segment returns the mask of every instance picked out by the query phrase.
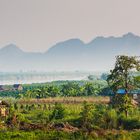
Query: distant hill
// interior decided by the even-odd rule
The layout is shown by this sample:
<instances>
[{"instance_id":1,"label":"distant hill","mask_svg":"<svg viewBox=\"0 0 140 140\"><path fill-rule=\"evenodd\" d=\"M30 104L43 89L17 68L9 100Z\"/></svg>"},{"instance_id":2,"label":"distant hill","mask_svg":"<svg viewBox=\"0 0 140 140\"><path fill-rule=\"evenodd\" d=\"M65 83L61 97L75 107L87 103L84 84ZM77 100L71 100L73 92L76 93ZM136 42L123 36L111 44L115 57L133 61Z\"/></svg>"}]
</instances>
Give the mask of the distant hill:
<instances>
[{"instance_id":1,"label":"distant hill","mask_svg":"<svg viewBox=\"0 0 140 140\"><path fill-rule=\"evenodd\" d=\"M82 41L79 39L72 39L62 42L58 43L50 48L49 50L43 53L35 53L25 52L19 48L14 44L10 44L0 49L0 71L18 71L22 70L51 71L63 71L67 70L71 71L76 70L81 70L102 71L109 70L114 64L116 55L136 55L140 56L140 37L131 33L127 33L121 37L112 37L114 36L108 37L97 37L90 42L86 44Z\"/></svg>"}]
</instances>

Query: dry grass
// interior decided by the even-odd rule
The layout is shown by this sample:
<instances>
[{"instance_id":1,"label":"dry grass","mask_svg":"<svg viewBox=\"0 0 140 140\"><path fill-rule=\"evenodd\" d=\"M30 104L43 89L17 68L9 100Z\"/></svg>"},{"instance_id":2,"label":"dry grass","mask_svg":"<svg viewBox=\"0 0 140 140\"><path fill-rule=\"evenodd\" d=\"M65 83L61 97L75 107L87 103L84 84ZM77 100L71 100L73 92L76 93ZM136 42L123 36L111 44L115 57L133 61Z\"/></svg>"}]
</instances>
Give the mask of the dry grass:
<instances>
[{"instance_id":1,"label":"dry grass","mask_svg":"<svg viewBox=\"0 0 140 140\"><path fill-rule=\"evenodd\" d=\"M22 99L18 100L19 103L24 104L40 103L45 104L45 103L52 104L57 102L57 103L72 104L76 104L83 103L85 101L90 103L94 103L99 104L97 103L104 104L108 104L110 100L109 97L53 97L55 98L49 97L51 98L39 99Z\"/></svg>"}]
</instances>

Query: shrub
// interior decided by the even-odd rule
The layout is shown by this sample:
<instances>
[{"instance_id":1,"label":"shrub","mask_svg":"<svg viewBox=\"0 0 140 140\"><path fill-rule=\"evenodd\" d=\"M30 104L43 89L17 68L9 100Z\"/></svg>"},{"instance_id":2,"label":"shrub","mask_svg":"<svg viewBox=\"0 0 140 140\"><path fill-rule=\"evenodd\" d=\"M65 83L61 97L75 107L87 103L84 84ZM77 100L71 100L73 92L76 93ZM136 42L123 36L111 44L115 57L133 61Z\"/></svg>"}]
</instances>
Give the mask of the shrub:
<instances>
[{"instance_id":1,"label":"shrub","mask_svg":"<svg viewBox=\"0 0 140 140\"><path fill-rule=\"evenodd\" d=\"M94 106L91 104L86 103L88 102L84 102L83 108L81 114L80 112L81 118L80 117L81 123L81 125L83 129L88 129L86 130L91 131L93 127L93 114Z\"/></svg>"},{"instance_id":2,"label":"shrub","mask_svg":"<svg viewBox=\"0 0 140 140\"><path fill-rule=\"evenodd\" d=\"M50 116L50 119L63 119L65 115L66 114L65 109L62 105L63 104L57 103L56 102L52 113Z\"/></svg>"},{"instance_id":3,"label":"shrub","mask_svg":"<svg viewBox=\"0 0 140 140\"><path fill-rule=\"evenodd\" d=\"M124 119L122 120L123 126L123 128L128 130L139 129L140 129L140 121L136 119Z\"/></svg>"},{"instance_id":4,"label":"shrub","mask_svg":"<svg viewBox=\"0 0 140 140\"><path fill-rule=\"evenodd\" d=\"M113 129L117 128L117 114L115 110L113 109L109 109L111 110L108 110L105 112L103 117L104 121L104 128L108 129L112 129L115 128Z\"/></svg>"}]
</instances>

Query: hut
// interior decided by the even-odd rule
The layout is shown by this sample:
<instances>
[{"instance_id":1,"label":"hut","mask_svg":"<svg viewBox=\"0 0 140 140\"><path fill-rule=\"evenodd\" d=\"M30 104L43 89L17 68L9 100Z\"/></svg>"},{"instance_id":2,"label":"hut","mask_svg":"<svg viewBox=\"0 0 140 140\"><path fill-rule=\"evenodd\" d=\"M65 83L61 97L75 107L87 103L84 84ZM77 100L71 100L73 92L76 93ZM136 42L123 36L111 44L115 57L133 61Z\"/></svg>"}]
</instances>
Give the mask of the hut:
<instances>
[{"instance_id":1,"label":"hut","mask_svg":"<svg viewBox=\"0 0 140 140\"><path fill-rule=\"evenodd\" d=\"M138 105L140 105L140 89L130 90L128 92L124 89L118 89L116 93L122 95L126 94L127 93L131 96L134 102Z\"/></svg>"},{"instance_id":2,"label":"hut","mask_svg":"<svg viewBox=\"0 0 140 140\"><path fill-rule=\"evenodd\" d=\"M14 84L13 86L13 90L15 90L22 91L23 89L22 85L20 84Z\"/></svg>"},{"instance_id":3,"label":"hut","mask_svg":"<svg viewBox=\"0 0 140 140\"><path fill-rule=\"evenodd\" d=\"M2 85L0 85L0 91L4 91L4 86Z\"/></svg>"},{"instance_id":4,"label":"hut","mask_svg":"<svg viewBox=\"0 0 140 140\"><path fill-rule=\"evenodd\" d=\"M118 89L117 92L117 94L126 94L127 91L124 89Z\"/></svg>"},{"instance_id":5,"label":"hut","mask_svg":"<svg viewBox=\"0 0 140 140\"><path fill-rule=\"evenodd\" d=\"M0 116L2 117L6 117L7 114L8 116L8 110L9 104L4 101L1 101L0 99Z\"/></svg>"},{"instance_id":6,"label":"hut","mask_svg":"<svg viewBox=\"0 0 140 140\"><path fill-rule=\"evenodd\" d=\"M6 106L4 105L0 105L0 115L1 117L5 117L6 115Z\"/></svg>"},{"instance_id":7,"label":"hut","mask_svg":"<svg viewBox=\"0 0 140 140\"><path fill-rule=\"evenodd\" d=\"M140 89L136 89L138 90L132 90L129 92L132 96L133 99L139 104L140 104Z\"/></svg>"}]
</instances>

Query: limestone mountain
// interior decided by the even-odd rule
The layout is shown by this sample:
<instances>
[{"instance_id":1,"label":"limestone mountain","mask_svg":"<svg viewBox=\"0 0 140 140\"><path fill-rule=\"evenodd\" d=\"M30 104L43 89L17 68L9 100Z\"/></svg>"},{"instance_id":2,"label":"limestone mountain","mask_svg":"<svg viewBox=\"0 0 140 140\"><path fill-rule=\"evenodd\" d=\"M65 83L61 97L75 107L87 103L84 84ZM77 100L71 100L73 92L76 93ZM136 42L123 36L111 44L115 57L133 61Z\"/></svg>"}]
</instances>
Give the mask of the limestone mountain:
<instances>
[{"instance_id":1,"label":"limestone mountain","mask_svg":"<svg viewBox=\"0 0 140 140\"><path fill-rule=\"evenodd\" d=\"M71 71L76 70L85 70L100 71L109 70L113 65L115 60L115 56L118 55L136 55L140 56L140 37L132 33L128 33L120 37L104 37L102 36L94 38L91 42L87 43L85 43L79 39L73 39L67 40L63 42L60 42L53 46L47 51L43 53L39 53L25 52L15 45L14 44L10 44L0 49L0 71L17 71L22 70L51 71L63 71L67 70Z\"/></svg>"}]
</instances>

